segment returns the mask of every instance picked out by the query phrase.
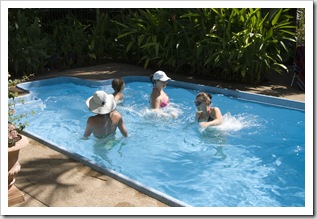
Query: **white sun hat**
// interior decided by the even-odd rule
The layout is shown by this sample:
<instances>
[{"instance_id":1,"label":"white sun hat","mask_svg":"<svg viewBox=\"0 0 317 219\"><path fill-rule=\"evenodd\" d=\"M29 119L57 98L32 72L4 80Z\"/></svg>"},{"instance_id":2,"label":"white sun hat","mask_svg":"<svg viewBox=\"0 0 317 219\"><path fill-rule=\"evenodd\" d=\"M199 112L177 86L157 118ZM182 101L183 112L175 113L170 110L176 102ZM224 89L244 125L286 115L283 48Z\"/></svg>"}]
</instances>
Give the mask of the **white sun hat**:
<instances>
[{"instance_id":1,"label":"white sun hat","mask_svg":"<svg viewBox=\"0 0 317 219\"><path fill-rule=\"evenodd\" d=\"M153 76L153 80L159 80L164 82L172 79L168 77L163 71L159 70L160 71L155 72Z\"/></svg>"},{"instance_id":2,"label":"white sun hat","mask_svg":"<svg viewBox=\"0 0 317 219\"><path fill-rule=\"evenodd\" d=\"M96 91L93 96L90 97L86 100L86 104L90 111L91 111L96 114L107 114L114 110L116 107L116 103L112 94L107 94L106 92L102 91Z\"/></svg>"}]
</instances>

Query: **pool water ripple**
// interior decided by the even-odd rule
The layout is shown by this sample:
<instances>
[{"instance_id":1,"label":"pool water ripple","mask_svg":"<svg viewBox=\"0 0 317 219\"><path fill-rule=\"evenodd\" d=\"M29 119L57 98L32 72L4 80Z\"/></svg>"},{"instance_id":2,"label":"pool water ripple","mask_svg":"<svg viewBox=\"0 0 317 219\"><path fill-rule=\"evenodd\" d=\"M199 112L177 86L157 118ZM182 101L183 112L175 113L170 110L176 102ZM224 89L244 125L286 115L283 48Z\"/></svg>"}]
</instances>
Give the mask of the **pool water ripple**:
<instances>
[{"instance_id":1,"label":"pool water ripple","mask_svg":"<svg viewBox=\"0 0 317 219\"><path fill-rule=\"evenodd\" d=\"M305 206L305 144L304 137L305 113L302 111L251 102L224 95L220 93L213 93L213 102L220 107L225 120L221 126L204 129L199 128L198 123L194 119L196 109L193 102L198 91L170 85L165 88L171 99L171 105L164 109L165 113L176 116L166 116L149 110L149 95L152 89L152 83L143 81L127 81L124 93L125 99L123 103L118 105L117 109L122 115L130 136L126 139L118 133L103 140L92 137L87 140L81 140L87 118L92 115L85 105L85 101L94 91L102 89L109 93L113 92L109 81L91 85L87 83L73 82L57 83L53 81L42 86L29 87L32 97L25 105L16 106L16 110L21 112L32 109L36 110L36 116L29 121L30 125L25 130L79 155L103 167L111 169L147 186L193 206L231 207L252 206Z\"/></svg>"}]
</instances>

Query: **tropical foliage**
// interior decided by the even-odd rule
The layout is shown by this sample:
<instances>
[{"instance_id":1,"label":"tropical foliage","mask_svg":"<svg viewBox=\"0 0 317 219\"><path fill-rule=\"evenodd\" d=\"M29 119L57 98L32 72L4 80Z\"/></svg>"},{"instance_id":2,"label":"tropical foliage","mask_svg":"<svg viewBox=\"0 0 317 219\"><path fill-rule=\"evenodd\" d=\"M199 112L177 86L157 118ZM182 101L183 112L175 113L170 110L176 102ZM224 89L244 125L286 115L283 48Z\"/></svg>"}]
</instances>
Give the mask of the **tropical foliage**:
<instances>
[{"instance_id":1,"label":"tropical foliage","mask_svg":"<svg viewBox=\"0 0 317 219\"><path fill-rule=\"evenodd\" d=\"M157 9L131 10L123 23L114 21L118 29L118 39L125 47L125 53L129 53L137 61L143 63L145 68L149 65L159 66L166 66L176 72L188 72L208 76L215 79L219 78L245 82L259 83L265 78L266 74L273 71L280 72L288 69L283 63L289 50L289 42L295 42L294 33L295 26L293 26L291 18L288 14L288 9L273 9L265 11L261 9L173 9L166 10Z\"/></svg>"},{"instance_id":2,"label":"tropical foliage","mask_svg":"<svg viewBox=\"0 0 317 219\"><path fill-rule=\"evenodd\" d=\"M42 70L45 64L48 57L47 50L48 40L48 36L42 33L41 28L41 22L36 14L32 11L28 11L18 10L17 13L9 13L9 27L8 31L9 35L8 41L9 53L8 66L9 64L9 72L13 75L18 76L22 76L23 72L28 73L36 73Z\"/></svg>"},{"instance_id":3,"label":"tropical foliage","mask_svg":"<svg viewBox=\"0 0 317 219\"><path fill-rule=\"evenodd\" d=\"M41 23L45 24L43 20L29 16L25 25L19 17L13 17L9 25L9 35L13 36L9 44L9 62L16 73L22 69L29 73L36 73L39 68L57 62L54 66L69 68L78 62L78 55L85 55L85 63L93 64L101 63L107 60L118 60L142 65L146 68L160 68L180 74L192 74L202 77L252 83L261 83L269 73L288 71L285 64L290 57L294 55L296 22L289 9L259 9L245 8L189 9L123 9L118 13L105 13L96 8L96 19L92 21L81 21L74 16L68 16L62 20L54 21L51 32L43 31ZM28 57L17 51L28 46L32 46L28 52ZM24 35L28 41L19 42L19 35ZM30 30L38 35L34 40ZM33 28L26 28L22 31L20 25Z\"/></svg>"}]
</instances>

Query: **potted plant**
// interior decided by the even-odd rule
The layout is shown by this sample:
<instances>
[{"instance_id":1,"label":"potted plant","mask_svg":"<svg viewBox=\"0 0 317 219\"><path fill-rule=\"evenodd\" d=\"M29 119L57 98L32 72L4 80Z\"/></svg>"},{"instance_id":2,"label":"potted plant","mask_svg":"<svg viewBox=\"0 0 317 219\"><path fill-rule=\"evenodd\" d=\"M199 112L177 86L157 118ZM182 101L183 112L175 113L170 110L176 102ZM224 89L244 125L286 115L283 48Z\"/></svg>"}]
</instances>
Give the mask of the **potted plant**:
<instances>
[{"instance_id":1,"label":"potted plant","mask_svg":"<svg viewBox=\"0 0 317 219\"><path fill-rule=\"evenodd\" d=\"M24 197L23 193L14 186L15 180L16 175L20 172L21 166L18 161L19 157L20 150L28 145L29 141L25 136L19 133L24 129L24 127L29 124L23 123L19 120L29 114L24 114L16 115L16 110L15 112L14 107L17 102L15 98L18 96L18 92L16 90L16 85L21 82L28 80L29 76L25 76L21 79L10 80L10 76L9 74L8 93L9 102L8 107L8 202L9 206L19 203L24 201ZM18 100L23 103L23 98ZM35 112L31 112L32 114Z\"/></svg>"},{"instance_id":2,"label":"potted plant","mask_svg":"<svg viewBox=\"0 0 317 219\"><path fill-rule=\"evenodd\" d=\"M18 158L20 149L21 149L27 145L28 141L24 136L18 134L18 133L14 125L10 123L8 123L8 172L9 170L8 179L8 184L9 188L13 185L15 181L14 176L18 173L20 169L20 165L18 162Z\"/></svg>"}]
</instances>

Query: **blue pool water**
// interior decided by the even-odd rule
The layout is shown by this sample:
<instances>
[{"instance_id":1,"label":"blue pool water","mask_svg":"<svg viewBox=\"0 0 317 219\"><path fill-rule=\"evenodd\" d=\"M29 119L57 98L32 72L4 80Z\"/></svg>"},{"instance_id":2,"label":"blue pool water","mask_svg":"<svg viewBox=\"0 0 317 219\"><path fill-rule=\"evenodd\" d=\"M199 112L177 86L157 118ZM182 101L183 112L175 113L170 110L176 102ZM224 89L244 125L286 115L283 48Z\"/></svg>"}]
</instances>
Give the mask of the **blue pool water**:
<instances>
[{"instance_id":1,"label":"blue pool water","mask_svg":"<svg viewBox=\"0 0 317 219\"><path fill-rule=\"evenodd\" d=\"M111 81L93 82L76 79L63 78L25 83L20 86L30 91L25 104L15 107L18 112L33 110L37 113L28 120L30 124L25 131L72 153L76 153L103 168L107 168L160 193L191 206L228 207L254 206L261 207L286 206L290 207L305 206L305 114L303 110L280 107L237 98L233 95L227 95L217 92L212 92L214 105L220 108L224 117L223 125L204 130L200 129L194 118L196 108L193 102L197 93L201 90L208 90L209 87L186 84L196 89L183 88L181 83L171 81L165 90L172 102L164 111L169 114L176 114L177 118L169 117L149 111L149 96L153 86L147 79L137 80L125 79L124 102L116 108L122 115L129 134L128 138L123 138L118 130L115 138L99 140L91 136L89 140L81 140L83 134L87 118L93 114L86 107L85 100L97 90L103 90L112 94Z\"/></svg>"}]
</instances>

